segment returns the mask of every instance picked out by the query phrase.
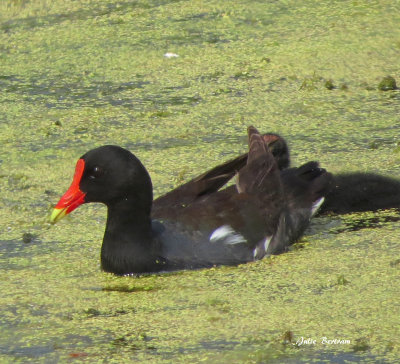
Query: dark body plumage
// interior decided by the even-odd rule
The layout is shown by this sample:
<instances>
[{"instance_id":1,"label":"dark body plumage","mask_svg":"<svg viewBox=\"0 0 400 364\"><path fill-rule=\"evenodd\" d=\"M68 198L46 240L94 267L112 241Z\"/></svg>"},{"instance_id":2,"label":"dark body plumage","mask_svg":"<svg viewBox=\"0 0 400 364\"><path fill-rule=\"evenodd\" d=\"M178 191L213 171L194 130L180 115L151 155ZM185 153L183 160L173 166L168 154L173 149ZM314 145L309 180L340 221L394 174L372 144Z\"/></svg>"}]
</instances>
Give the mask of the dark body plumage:
<instances>
[{"instance_id":1,"label":"dark body plumage","mask_svg":"<svg viewBox=\"0 0 400 364\"><path fill-rule=\"evenodd\" d=\"M358 172L351 173L339 173L332 176L332 180L329 186L329 191L324 191L325 200L317 214L343 214L393 208L400 208L400 180L374 173ZM266 143L270 148L277 162L279 169L283 171L281 177L283 181L290 180L285 178L286 171L290 165L290 160L289 149L284 138L276 134L264 134L263 137ZM230 167L241 161L245 164L247 153L230 161ZM288 185L284 183L284 195L301 196L301 194L292 193L287 189ZM229 174L228 163L225 167L225 173Z\"/></svg>"},{"instance_id":2,"label":"dark body plumage","mask_svg":"<svg viewBox=\"0 0 400 364\"><path fill-rule=\"evenodd\" d=\"M80 158L84 167L76 183L84 197L82 202L102 202L108 206L107 222L101 252L101 265L104 270L118 274L153 272L180 269L192 269L217 265L232 265L260 259L266 255L282 252L300 236L309 223L311 217L321 202L331 176L314 162L281 172L273 154L269 151L268 144L254 127L249 127L249 155L223 164L180 187L155 201L152 212L152 186L150 177L141 162L127 150L116 146L104 146L90 151ZM218 189L237 173L237 185L221 190ZM58 221L57 212L53 221ZM285 196L284 190L289 191Z\"/></svg>"}]
</instances>

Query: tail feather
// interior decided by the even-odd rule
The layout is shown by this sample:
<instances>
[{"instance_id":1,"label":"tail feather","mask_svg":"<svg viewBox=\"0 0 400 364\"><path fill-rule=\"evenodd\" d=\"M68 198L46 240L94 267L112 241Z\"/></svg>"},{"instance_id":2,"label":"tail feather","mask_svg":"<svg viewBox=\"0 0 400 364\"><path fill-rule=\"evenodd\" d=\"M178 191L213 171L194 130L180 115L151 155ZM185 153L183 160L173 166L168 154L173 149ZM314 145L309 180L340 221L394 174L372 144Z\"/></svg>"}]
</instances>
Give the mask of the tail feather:
<instances>
[{"instance_id":1,"label":"tail feather","mask_svg":"<svg viewBox=\"0 0 400 364\"><path fill-rule=\"evenodd\" d=\"M262 135L260 135L256 128L250 126L248 129L248 137L249 149L246 166L241 169L238 173L237 184L237 188L240 193L244 193L266 195L270 195L272 191L281 191L279 172L276 162L273 156L270 152L266 144Z\"/></svg>"}]
</instances>

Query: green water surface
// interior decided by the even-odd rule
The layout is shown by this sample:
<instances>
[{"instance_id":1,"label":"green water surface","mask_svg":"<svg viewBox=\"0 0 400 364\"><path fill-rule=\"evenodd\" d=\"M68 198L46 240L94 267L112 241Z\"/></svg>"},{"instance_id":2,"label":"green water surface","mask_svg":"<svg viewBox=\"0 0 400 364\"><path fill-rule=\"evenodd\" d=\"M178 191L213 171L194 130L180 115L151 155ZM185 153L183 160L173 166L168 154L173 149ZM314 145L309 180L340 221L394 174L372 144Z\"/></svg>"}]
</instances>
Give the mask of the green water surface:
<instances>
[{"instance_id":1,"label":"green water surface","mask_svg":"<svg viewBox=\"0 0 400 364\"><path fill-rule=\"evenodd\" d=\"M117 277L99 271L99 255L106 214L105 206L84 205L53 227L48 222L50 211L71 182L76 160L89 149L104 144L120 144L135 153L148 168L157 196L199 173L246 150L246 126L253 125L263 132L279 132L289 141L294 166L313 159L332 172L368 171L400 178L400 90L379 91L380 80L389 75L400 83L400 1L302 1L98 0L4 0L0 2L0 314L0 362L174 363L395 362L400 358L400 221L398 210L316 218L300 243L289 253L245 265L140 277ZM317 340L315 344L294 345L300 338ZM340 343L321 343L323 337L345 341ZM164 57L168 51L179 57Z\"/></svg>"}]
</instances>

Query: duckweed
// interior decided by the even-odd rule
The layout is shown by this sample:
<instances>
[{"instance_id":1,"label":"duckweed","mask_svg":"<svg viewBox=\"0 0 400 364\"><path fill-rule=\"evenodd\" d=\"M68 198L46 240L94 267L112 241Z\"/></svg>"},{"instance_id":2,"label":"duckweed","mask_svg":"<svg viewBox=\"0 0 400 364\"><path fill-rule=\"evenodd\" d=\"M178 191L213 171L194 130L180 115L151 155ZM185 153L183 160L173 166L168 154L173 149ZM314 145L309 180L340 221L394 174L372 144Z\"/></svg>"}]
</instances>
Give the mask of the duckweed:
<instances>
[{"instance_id":1,"label":"duckweed","mask_svg":"<svg viewBox=\"0 0 400 364\"><path fill-rule=\"evenodd\" d=\"M400 178L397 148L400 128L397 91L384 93L376 88L384 74L398 77L398 50L400 9L396 1L314 2L312 7L305 1L268 2L207 0L200 3L165 0L127 1L104 0L50 1L0 1L0 190L1 318L0 361L6 363L87 361L91 363L145 362L204 363L318 362L335 360L364 362L395 361L400 355L399 337L393 328L400 326L398 311L398 282L400 228L397 210L315 218L299 245L285 254L245 265L135 277L117 277L100 272L99 255L105 221L106 207L94 204L82 206L54 227L47 222L52 207L71 182L76 160L89 149L104 144L117 144L132 150L147 167L152 177L156 197L214 165L246 151L246 126L252 124L261 130L280 133L289 141L294 166L315 159L331 172L370 171ZM326 79L339 88L327 93ZM163 56L168 52L180 55L171 59ZM298 346L302 339L316 342ZM322 344L323 338L338 344Z\"/></svg>"},{"instance_id":2,"label":"duckweed","mask_svg":"<svg viewBox=\"0 0 400 364\"><path fill-rule=\"evenodd\" d=\"M378 87L379 90L384 91L395 90L397 87L395 78L391 76L387 76L383 78L379 84Z\"/></svg>"}]
</instances>

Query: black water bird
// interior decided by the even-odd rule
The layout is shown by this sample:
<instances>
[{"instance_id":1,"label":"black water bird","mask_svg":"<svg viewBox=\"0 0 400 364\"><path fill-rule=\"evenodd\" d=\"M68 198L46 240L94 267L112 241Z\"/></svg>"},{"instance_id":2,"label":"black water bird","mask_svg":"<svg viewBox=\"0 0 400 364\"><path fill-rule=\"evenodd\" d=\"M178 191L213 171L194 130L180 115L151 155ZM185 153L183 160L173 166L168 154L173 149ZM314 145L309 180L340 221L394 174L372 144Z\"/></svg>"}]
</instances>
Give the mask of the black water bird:
<instances>
[{"instance_id":1,"label":"black water bird","mask_svg":"<svg viewBox=\"0 0 400 364\"><path fill-rule=\"evenodd\" d=\"M237 179L236 185L220 190L224 172L210 172L219 182L215 183L206 178L191 182L190 190L196 190L196 184L200 183L201 194L195 197L189 193L176 193L174 203L159 199L153 202L155 214L151 212L153 196L150 176L138 158L125 149L115 146L104 146L89 151L78 160L72 184L52 212L51 221L56 222L83 203L98 202L105 203L108 209L106 227L101 250L101 265L103 270L117 274L139 273L208 267L216 265L233 265L261 259L266 255L282 252L300 236L309 223L311 217L322 203L331 176L314 161L298 168L290 168L286 173L281 172L263 137L252 127L248 127L249 151L244 165L234 169ZM169 209L161 207L165 202ZM286 196L283 189L290 191Z\"/></svg>"},{"instance_id":2,"label":"black water bird","mask_svg":"<svg viewBox=\"0 0 400 364\"><path fill-rule=\"evenodd\" d=\"M332 187L326 196L325 201L319 212L321 214L333 213L334 214L342 214L358 212L373 211L395 208L400 208L400 180L373 173L356 172L354 173L341 173L333 175Z\"/></svg>"},{"instance_id":3,"label":"black water bird","mask_svg":"<svg viewBox=\"0 0 400 364\"><path fill-rule=\"evenodd\" d=\"M329 192L325 194L325 199L317 214L342 214L359 212L374 211L393 208L400 208L400 180L374 173L360 172L355 172L351 173L340 173L332 175L332 182L330 183ZM278 134L269 133L263 135L265 142L270 148L277 162L279 169L283 171L289 168L290 164L290 155L288 146L286 140ZM235 161L245 159L246 153L229 162L232 166ZM290 190L285 190L285 194L291 193ZM228 174L228 169L224 171Z\"/></svg>"}]
</instances>

